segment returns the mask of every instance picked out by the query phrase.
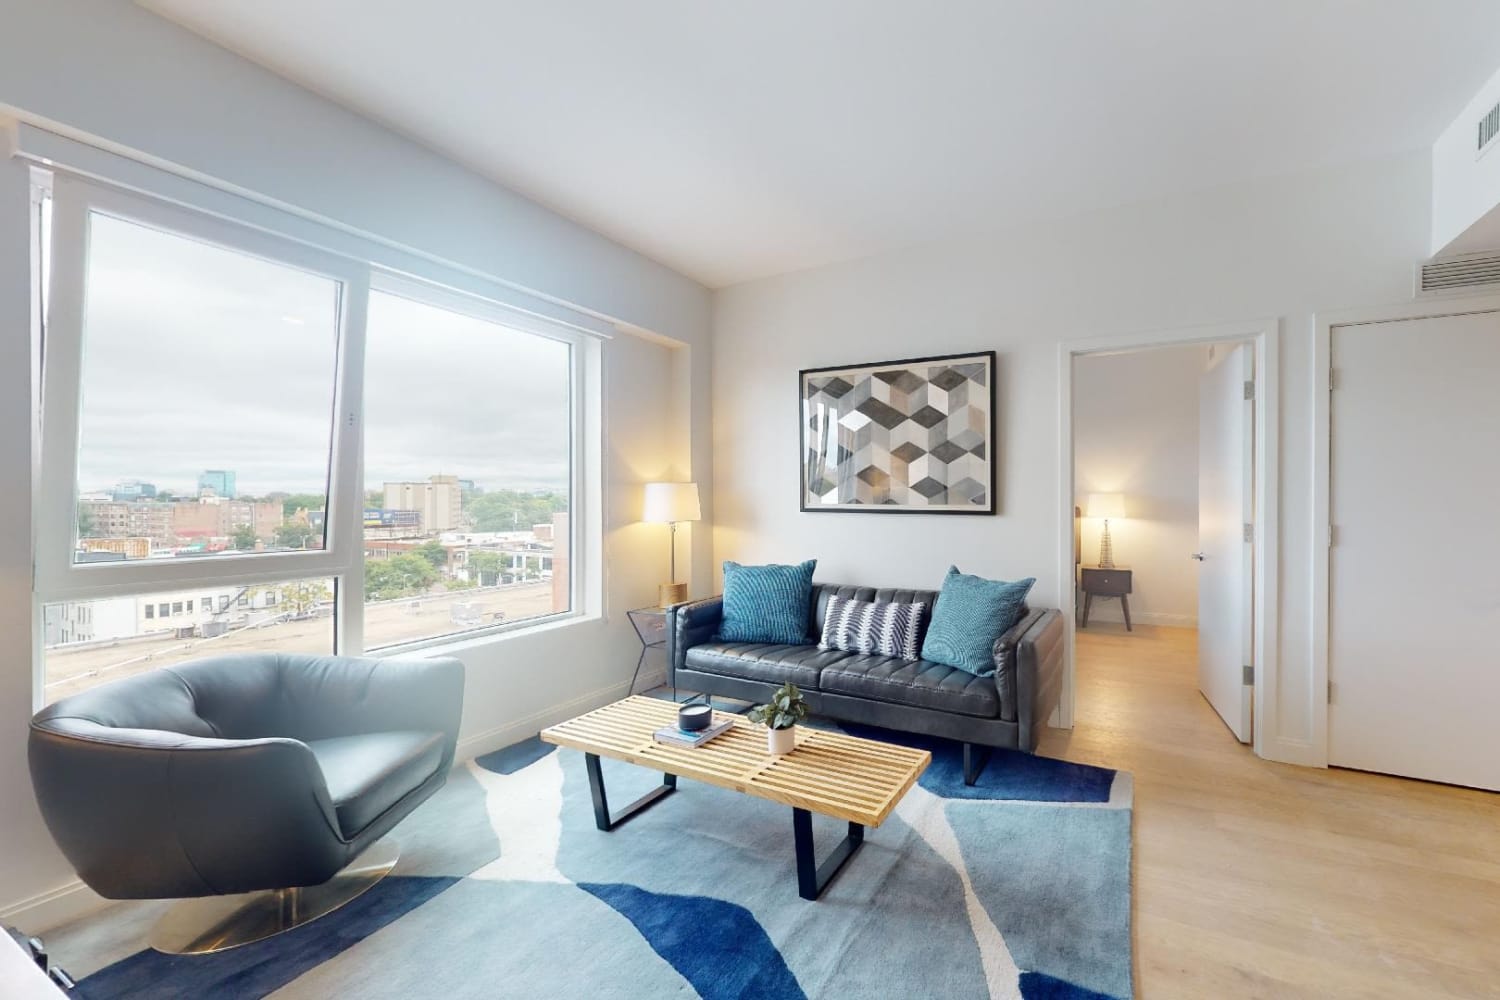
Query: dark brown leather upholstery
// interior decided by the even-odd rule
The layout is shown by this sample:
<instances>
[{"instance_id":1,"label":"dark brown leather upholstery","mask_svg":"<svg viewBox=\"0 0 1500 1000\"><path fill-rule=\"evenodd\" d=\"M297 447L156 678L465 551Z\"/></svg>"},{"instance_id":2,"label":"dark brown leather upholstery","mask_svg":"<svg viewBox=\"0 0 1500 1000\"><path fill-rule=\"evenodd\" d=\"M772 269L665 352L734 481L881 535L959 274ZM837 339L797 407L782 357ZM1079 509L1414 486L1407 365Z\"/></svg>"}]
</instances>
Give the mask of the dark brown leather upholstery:
<instances>
[{"instance_id":1,"label":"dark brown leather upholstery","mask_svg":"<svg viewBox=\"0 0 1500 1000\"><path fill-rule=\"evenodd\" d=\"M935 604L938 592L814 584L810 604L806 645L723 643L714 639L723 611L720 597L673 607L668 625L673 684L686 689L764 702L775 688L788 681L798 684L814 710L833 718L996 746L1033 750L1060 696L1063 668L1063 619L1058 610L1031 609L994 644L995 674L982 678L942 664L817 649L828 598L834 594L856 600Z\"/></svg>"},{"instance_id":2,"label":"dark brown leather upholstery","mask_svg":"<svg viewBox=\"0 0 1500 1000\"><path fill-rule=\"evenodd\" d=\"M94 688L44 708L31 722L29 757L33 786L48 828L84 882L105 898L175 898L311 885L325 881L381 836L444 783L455 753L464 682L463 665L454 658L380 659L268 653L221 656L159 669Z\"/></svg>"}]
</instances>

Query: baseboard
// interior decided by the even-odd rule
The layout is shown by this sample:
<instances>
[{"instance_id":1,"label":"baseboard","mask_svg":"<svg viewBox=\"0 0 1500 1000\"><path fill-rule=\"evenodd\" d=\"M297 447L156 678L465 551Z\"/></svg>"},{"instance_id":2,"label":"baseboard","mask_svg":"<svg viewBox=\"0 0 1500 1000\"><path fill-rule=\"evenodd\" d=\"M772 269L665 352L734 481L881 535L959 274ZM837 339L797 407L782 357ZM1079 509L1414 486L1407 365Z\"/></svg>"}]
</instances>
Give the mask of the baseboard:
<instances>
[{"instance_id":1,"label":"baseboard","mask_svg":"<svg viewBox=\"0 0 1500 1000\"><path fill-rule=\"evenodd\" d=\"M1197 628L1198 620L1195 615L1174 614L1155 612L1137 612L1133 610L1131 615L1132 623L1187 628ZM1090 622L1104 622L1114 624L1124 624L1123 615L1117 607L1094 610L1089 614Z\"/></svg>"},{"instance_id":2,"label":"baseboard","mask_svg":"<svg viewBox=\"0 0 1500 1000\"><path fill-rule=\"evenodd\" d=\"M582 695L567 702L551 706L539 712L499 727L461 739L458 743L455 760L461 762L492 752L534 736L542 729L624 697L630 686L628 679ZM666 682L667 674L665 668L643 673L636 684L637 693L649 690Z\"/></svg>"},{"instance_id":3,"label":"baseboard","mask_svg":"<svg viewBox=\"0 0 1500 1000\"><path fill-rule=\"evenodd\" d=\"M77 879L60 887L18 902L0 911L0 923L12 925L29 934L41 935L60 925L88 914L107 905L111 902L98 895Z\"/></svg>"}]
</instances>

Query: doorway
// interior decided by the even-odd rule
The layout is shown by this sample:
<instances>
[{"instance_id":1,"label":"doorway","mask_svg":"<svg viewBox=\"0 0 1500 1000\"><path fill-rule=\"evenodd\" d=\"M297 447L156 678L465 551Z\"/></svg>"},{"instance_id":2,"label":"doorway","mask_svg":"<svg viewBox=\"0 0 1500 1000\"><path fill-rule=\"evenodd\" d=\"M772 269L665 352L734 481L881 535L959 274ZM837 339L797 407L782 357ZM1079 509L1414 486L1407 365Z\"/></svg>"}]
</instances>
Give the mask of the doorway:
<instances>
[{"instance_id":1,"label":"doorway","mask_svg":"<svg viewBox=\"0 0 1500 1000\"><path fill-rule=\"evenodd\" d=\"M1275 550L1276 326L1269 323L1067 344L1062 353L1062 519L1059 543L1063 609L1070 618L1067 681L1057 722L1069 727L1080 708L1073 702L1077 657L1133 643L1142 648L1158 641L1197 649L1198 689L1236 739L1258 747L1275 663L1267 636L1274 635Z\"/></svg>"}]
</instances>

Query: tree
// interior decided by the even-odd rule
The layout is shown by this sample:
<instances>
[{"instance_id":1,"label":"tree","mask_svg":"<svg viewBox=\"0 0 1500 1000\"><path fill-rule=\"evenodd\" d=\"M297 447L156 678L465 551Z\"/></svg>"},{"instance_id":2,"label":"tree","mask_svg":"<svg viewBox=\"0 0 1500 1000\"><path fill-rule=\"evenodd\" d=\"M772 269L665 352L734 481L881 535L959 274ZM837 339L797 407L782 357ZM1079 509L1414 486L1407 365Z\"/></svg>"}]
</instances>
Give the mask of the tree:
<instances>
[{"instance_id":1,"label":"tree","mask_svg":"<svg viewBox=\"0 0 1500 1000\"><path fill-rule=\"evenodd\" d=\"M255 549L258 543L258 538L253 526L247 524L239 527L234 530L231 536L233 547L237 550L246 551Z\"/></svg>"},{"instance_id":2,"label":"tree","mask_svg":"<svg viewBox=\"0 0 1500 1000\"><path fill-rule=\"evenodd\" d=\"M301 581L268 589L277 595L276 609L295 618L303 618L315 612L319 606L332 601L333 595L327 584L317 581Z\"/></svg>"},{"instance_id":3,"label":"tree","mask_svg":"<svg viewBox=\"0 0 1500 1000\"><path fill-rule=\"evenodd\" d=\"M80 502L77 506L77 529L79 538L86 538L95 537L96 525L91 506Z\"/></svg>"},{"instance_id":4,"label":"tree","mask_svg":"<svg viewBox=\"0 0 1500 1000\"><path fill-rule=\"evenodd\" d=\"M320 493L299 493L285 496L282 500L283 518L290 519L300 510L323 510L326 506L326 497Z\"/></svg>"},{"instance_id":5,"label":"tree","mask_svg":"<svg viewBox=\"0 0 1500 1000\"><path fill-rule=\"evenodd\" d=\"M275 530L275 540L277 545L287 548L305 548L307 543L316 533L310 526L299 522L289 522L279 525Z\"/></svg>"},{"instance_id":6,"label":"tree","mask_svg":"<svg viewBox=\"0 0 1500 1000\"><path fill-rule=\"evenodd\" d=\"M364 585L366 601L386 600L424 593L438 580L438 573L425 558L408 553L383 560L366 562Z\"/></svg>"},{"instance_id":7,"label":"tree","mask_svg":"<svg viewBox=\"0 0 1500 1000\"><path fill-rule=\"evenodd\" d=\"M476 531L504 531L529 530L534 524L551 523L553 513L567 512L568 507L567 494L555 491L539 494L525 493L514 490L497 490L472 497L466 511Z\"/></svg>"},{"instance_id":8,"label":"tree","mask_svg":"<svg viewBox=\"0 0 1500 1000\"><path fill-rule=\"evenodd\" d=\"M480 551L470 555L468 565L471 571L475 574L482 585L491 586L497 583L500 575L505 569L505 562L497 552Z\"/></svg>"},{"instance_id":9,"label":"tree","mask_svg":"<svg viewBox=\"0 0 1500 1000\"><path fill-rule=\"evenodd\" d=\"M436 539L427 541L411 550L410 554L418 556L428 561L438 572L446 569L448 562L448 553L445 547Z\"/></svg>"}]
</instances>

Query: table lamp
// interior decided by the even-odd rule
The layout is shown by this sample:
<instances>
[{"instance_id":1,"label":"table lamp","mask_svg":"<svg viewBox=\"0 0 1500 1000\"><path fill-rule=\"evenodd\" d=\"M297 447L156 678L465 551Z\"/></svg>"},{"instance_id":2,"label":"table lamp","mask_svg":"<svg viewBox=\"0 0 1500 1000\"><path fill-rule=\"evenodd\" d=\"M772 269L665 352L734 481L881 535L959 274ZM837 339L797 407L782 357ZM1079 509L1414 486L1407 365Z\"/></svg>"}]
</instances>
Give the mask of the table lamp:
<instances>
[{"instance_id":1,"label":"table lamp","mask_svg":"<svg viewBox=\"0 0 1500 1000\"><path fill-rule=\"evenodd\" d=\"M1114 568L1109 523L1110 518L1123 518L1125 514L1124 496L1120 493L1092 493L1088 495L1087 516L1091 518L1102 518L1104 522L1100 542L1100 553L1098 563L1099 568Z\"/></svg>"},{"instance_id":2,"label":"table lamp","mask_svg":"<svg viewBox=\"0 0 1500 1000\"><path fill-rule=\"evenodd\" d=\"M670 581L659 586L659 604L664 607L685 601L687 597L687 584L676 582L675 557L677 524L684 521L698 521L701 516L697 485L693 483L645 483L643 521L654 523L669 523L671 530Z\"/></svg>"}]
</instances>

